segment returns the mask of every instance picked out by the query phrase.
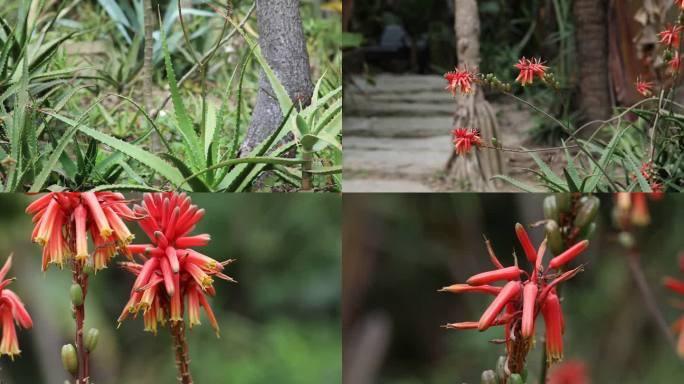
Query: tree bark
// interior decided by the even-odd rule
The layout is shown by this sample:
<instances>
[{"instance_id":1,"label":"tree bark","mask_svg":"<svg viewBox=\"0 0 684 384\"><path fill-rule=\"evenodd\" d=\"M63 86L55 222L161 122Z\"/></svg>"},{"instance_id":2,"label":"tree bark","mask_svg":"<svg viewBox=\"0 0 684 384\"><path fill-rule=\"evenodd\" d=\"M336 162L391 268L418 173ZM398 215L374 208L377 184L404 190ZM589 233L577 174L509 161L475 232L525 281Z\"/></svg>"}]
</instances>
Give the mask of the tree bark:
<instances>
[{"instance_id":1,"label":"tree bark","mask_svg":"<svg viewBox=\"0 0 684 384\"><path fill-rule=\"evenodd\" d=\"M610 114L611 103L610 99L608 77L608 64L607 23L605 2L601 0L575 0L573 7L575 22L577 52L579 67L580 106L585 120L589 121L607 119Z\"/></svg>"},{"instance_id":2,"label":"tree bark","mask_svg":"<svg viewBox=\"0 0 684 384\"><path fill-rule=\"evenodd\" d=\"M310 75L309 59L301 19L298 0L257 0L257 23L260 35L259 44L263 55L270 66L287 91L291 99L298 105L305 106L309 104L312 96L313 86ZM275 97L271 86L263 71L260 77L260 88L249 129L241 146L240 155L245 156L255 147L269 136L282 122L283 114Z\"/></svg>"},{"instance_id":3,"label":"tree bark","mask_svg":"<svg viewBox=\"0 0 684 384\"><path fill-rule=\"evenodd\" d=\"M455 0L455 30L457 46L458 64L461 68L466 66L470 69L478 69L481 60L480 53L480 25L478 9L476 0ZM503 172L500 154L498 151L488 149L475 153L475 159L470 156L459 158L453 151L446 167L449 174L455 164L456 166L454 173L457 183L461 184L465 182L464 189L483 191L491 188L490 178ZM477 85L474 92L468 95L458 94L456 101L456 108L454 120L454 127L462 127L479 129L484 140L498 138L498 125L495 114L490 104L485 100L483 90ZM456 164L462 159L461 164Z\"/></svg>"}]
</instances>

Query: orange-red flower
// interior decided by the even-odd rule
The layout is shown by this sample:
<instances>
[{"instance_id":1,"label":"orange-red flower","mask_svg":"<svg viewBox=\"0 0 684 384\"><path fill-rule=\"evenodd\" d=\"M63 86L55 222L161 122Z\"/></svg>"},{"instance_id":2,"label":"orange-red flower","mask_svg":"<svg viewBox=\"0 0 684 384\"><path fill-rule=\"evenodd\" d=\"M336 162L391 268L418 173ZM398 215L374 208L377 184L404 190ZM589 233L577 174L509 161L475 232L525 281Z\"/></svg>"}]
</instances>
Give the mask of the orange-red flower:
<instances>
[{"instance_id":1,"label":"orange-red flower","mask_svg":"<svg viewBox=\"0 0 684 384\"><path fill-rule=\"evenodd\" d=\"M474 89L473 90L472 84L477 80L477 76L476 72L469 70L466 65L464 68L457 68L453 71L447 73L443 76L447 80L448 84L446 88L448 90L455 96L458 91L462 93L467 94L472 93Z\"/></svg>"},{"instance_id":2,"label":"orange-red flower","mask_svg":"<svg viewBox=\"0 0 684 384\"><path fill-rule=\"evenodd\" d=\"M9 355L11 359L20 353L19 345L15 326L15 322L24 329L31 329L33 324L32 320L19 297L12 291L6 288L15 278L5 279L5 278L12 264L12 255L6 261L0 272L0 320L2 328L2 338L0 342L0 355Z\"/></svg>"},{"instance_id":3,"label":"orange-red flower","mask_svg":"<svg viewBox=\"0 0 684 384\"><path fill-rule=\"evenodd\" d=\"M684 314L679 319L675 321L672 327L675 333L679 335L678 339L677 350L680 357L684 359ZM663 282L664 286L673 292L679 294L684 295L684 281L670 277L665 277ZM679 259L679 264L680 272L684 275L684 253L681 253Z\"/></svg>"},{"instance_id":4,"label":"orange-red flower","mask_svg":"<svg viewBox=\"0 0 684 384\"><path fill-rule=\"evenodd\" d=\"M637 80L635 84L635 87L638 93L645 97L649 97L652 96L653 83L644 81L637 77Z\"/></svg>"},{"instance_id":5,"label":"orange-red flower","mask_svg":"<svg viewBox=\"0 0 684 384\"><path fill-rule=\"evenodd\" d=\"M676 47L679 45L680 33L683 27L679 25L669 26L658 34L660 38L660 43L670 46Z\"/></svg>"},{"instance_id":6,"label":"orange-red flower","mask_svg":"<svg viewBox=\"0 0 684 384\"><path fill-rule=\"evenodd\" d=\"M206 212L192 204L191 198L185 194L167 193L144 194L142 206L134 206L134 212L141 217L138 223L150 239L151 243L128 245L128 251L139 257L142 262L123 262L122 266L137 276L131 291L131 295L118 320L120 324L131 313L143 312L145 330L156 333L158 324L165 325L167 321L182 321L184 317L184 307L187 302L187 319L190 327L200 324L200 306L203 307L211 325L218 334L219 330L217 320L205 296L214 296L216 292L213 286L213 276L229 281L235 281L222 272L225 266L234 260L220 262L196 251L191 247L206 246L210 240L209 234L189 235Z\"/></svg>"},{"instance_id":7,"label":"orange-red flower","mask_svg":"<svg viewBox=\"0 0 684 384\"><path fill-rule=\"evenodd\" d=\"M684 0L674 0L676 6L677 5L680 9L684 10Z\"/></svg>"},{"instance_id":8,"label":"orange-red flower","mask_svg":"<svg viewBox=\"0 0 684 384\"><path fill-rule=\"evenodd\" d=\"M681 65L681 56L679 53L675 53L674 57L668 62L668 64L673 73L678 73Z\"/></svg>"},{"instance_id":9,"label":"orange-red flower","mask_svg":"<svg viewBox=\"0 0 684 384\"><path fill-rule=\"evenodd\" d=\"M443 288L441 291L457 293L466 292L477 292L495 295L494 299L477 322L463 322L447 324L446 327L452 329L477 329L483 331L493 326L505 325L505 338L507 348L510 354L514 343L526 341L534 336L535 321L541 311L546 325L546 339L547 357L550 362L561 360L563 351L563 318L560 302L556 292L557 285L573 277L582 270L581 266L562 273L560 269L584 251L588 245L587 239L577 243L552 259L545 270L541 264L546 250L546 240L535 250L532 246L527 233L522 225L516 224L516 233L529 262L534 266L529 274L516 267L504 267L490 249L490 258L496 269L475 275L468 279L466 284L457 284ZM499 281L506 282L502 287L488 285Z\"/></svg>"},{"instance_id":10,"label":"orange-red flower","mask_svg":"<svg viewBox=\"0 0 684 384\"><path fill-rule=\"evenodd\" d=\"M534 77L535 75L543 80L546 73L548 67L543 65L543 63L540 59L536 58L530 60L524 57L518 60L520 61L513 66L519 70L520 70L520 73L516 79L522 86L533 83Z\"/></svg>"},{"instance_id":11,"label":"orange-red flower","mask_svg":"<svg viewBox=\"0 0 684 384\"><path fill-rule=\"evenodd\" d=\"M453 142L455 150L458 155L464 155L470 152L473 147L480 147L483 143L478 131L475 129L461 128L457 128L452 130Z\"/></svg>"},{"instance_id":12,"label":"orange-red flower","mask_svg":"<svg viewBox=\"0 0 684 384\"><path fill-rule=\"evenodd\" d=\"M645 226L650 224L651 219L647 199L655 200L663 198L663 193L638 193L620 192L615 195L616 204L614 216L618 225L623 229L627 229L630 225L639 226Z\"/></svg>"},{"instance_id":13,"label":"orange-red flower","mask_svg":"<svg viewBox=\"0 0 684 384\"><path fill-rule=\"evenodd\" d=\"M104 268L117 250L130 243L134 237L121 219L132 220L136 218L128 206L123 194L107 192L53 192L40 197L26 208L26 213L32 214L35 225L31 239L43 247L42 268L44 272L50 262L61 266L73 255L80 263L90 259L96 270ZM94 247L92 258L88 246L88 232Z\"/></svg>"}]
</instances>

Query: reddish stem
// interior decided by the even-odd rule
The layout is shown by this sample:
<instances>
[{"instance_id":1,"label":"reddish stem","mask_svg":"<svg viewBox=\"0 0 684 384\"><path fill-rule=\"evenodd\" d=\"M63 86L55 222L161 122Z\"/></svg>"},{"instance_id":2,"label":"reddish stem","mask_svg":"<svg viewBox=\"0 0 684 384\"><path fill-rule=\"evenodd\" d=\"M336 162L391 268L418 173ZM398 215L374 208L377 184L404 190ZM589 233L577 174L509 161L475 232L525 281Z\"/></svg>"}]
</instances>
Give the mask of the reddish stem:
<instances>
[{"instance_id":1,"label":"reddish stem","mask_svg":"<svg viewBox=\"0 0 684 384\"><path fill-rule=\"evenodd\" d=\"M72 264L72 280L74 284L78 284L81 288L83 293L83 303L78 306L72 306L76 323L76 334L75 341L78 363L78 376L76 379L76 384L89 384L89 354L84 345L84 331L83 331L85 319L85 299L87 294L88 280L88 275L83 272L83 267L81 263L73 259Z\"/></svg>"},{"instance_id":2,"label":"reddish stem","mask_svg":"<svg viewBox=\"0 0 684 384\"><path fill-rule=\"evenodd\" d=\"M171 322L169 327L173 340L173 347L175 355L176 363L179 373L178 382L182 384L193 384L193 380L189 368L189 361L188 348L185 336L185 321L177 321L175 322Z\"/></svg>"}]
</instances>

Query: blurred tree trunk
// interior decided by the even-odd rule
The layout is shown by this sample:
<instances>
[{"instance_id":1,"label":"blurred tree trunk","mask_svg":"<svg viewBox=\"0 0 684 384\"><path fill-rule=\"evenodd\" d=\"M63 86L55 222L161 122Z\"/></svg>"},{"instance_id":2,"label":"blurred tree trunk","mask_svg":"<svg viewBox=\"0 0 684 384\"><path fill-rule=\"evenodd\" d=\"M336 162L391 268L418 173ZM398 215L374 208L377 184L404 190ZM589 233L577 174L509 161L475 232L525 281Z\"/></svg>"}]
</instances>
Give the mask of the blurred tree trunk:
<instances>
[{"instance_id":1,"label":"blurred tree trunk","mask_svg":"<svg viewBox=\"0 0 684 384\"><path fill-rule=\"evenodd\" d=\"M607 20L604 0L575 0L573 10L575 21L576 39L579 69L580 105L584 117L587 121L608 119L611 107L609 90L608 67Z\"/></svg>"},{"instance_id":2,"label":"blurred tree trunk","mask_svg":"<svg viewBox=\"0 0 684 384\"><path fill-rule=\"evenodd\" d=\"M287 91L290 97L296 104L305 106L309 104L312 96L313 86L310 75L309 61L299 8L299 0L256 0L257 23L259 31L259 44L263 55L270 66ZM255 147L277 129L283 118L283 114L268 80L262 70L259 84L260 88L253 114L251 123L240 149L240 156L246 156Z\"/></svg>"},{"instance_id":3,"label":"blurred tree trunk","mask_svg":"<svg viewBox=\"0 0 684 384\"><path fill-rule=\"evenodd\" d=\"M470 69L478 69L481 60L480 53L480 23L478 9L476 0L455 0L455 27L458 61L459 68L466 66ZM451 173L452 168L456 165L454 172L457 181L466 180L472 189L482 191L488 189L490 184L489 180L492 176L503 173L501 158L498 151L488 149L475 152L476 162L470 156L460 157L453 152L447 164L447 173ZM477 85L474 92L468 95L457 94L454 127L462 127L478 129L485 140L498 138L498 126L495 114L490 104L485 100L483 90ZM456 164L459 159L464 159L463 164Z\"/></svg>"},{"instance_id":4,"label":"blurred tree trunk","mask_svg":"<svg viewBox=\"0 0 684 384\"><path fill-rule=\"evenodd\" d=\"M347 32L349 31L350 23L352 18L354 1L352 0L343 0L343 5L342 22L343 32Z\"/></svg>"}]
</instances>

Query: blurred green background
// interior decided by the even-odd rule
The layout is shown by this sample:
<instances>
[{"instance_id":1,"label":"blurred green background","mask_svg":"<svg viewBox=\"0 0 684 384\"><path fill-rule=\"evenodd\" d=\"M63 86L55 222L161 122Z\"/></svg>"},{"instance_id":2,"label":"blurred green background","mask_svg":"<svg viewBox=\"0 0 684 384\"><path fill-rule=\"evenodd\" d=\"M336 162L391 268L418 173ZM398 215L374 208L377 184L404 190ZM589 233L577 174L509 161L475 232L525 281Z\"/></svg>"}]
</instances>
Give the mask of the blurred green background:
<instances>
[{"instance_id":1,"label":"blurred green background","mask_svg":"<svg viewBox=\"0 0 684 384\"><path fill-rule=\"evenodd\" d=\"M297 196L193 194L193 202L208 211L194 233L211 233L212 241L200 251L218 260L237 259L226 271L240 283L232 284L216 279L217 298L209 299L221 326L221 338L217 339L202 311L203 324L188 333L192 373L196 383L338 383L341 375L340 308L340 234L341 198L337 196ZM4 261L11 251L16 254L10 275L19 279L8 287L20 295L34 319L33 331L18 331L22 355L12 362L6 357L0 358L0 380L4 383L63 383L67 377L60 360L60 346L73 340L74 324L71 316L68 289L71 283L69 271L51 267L45 275L40 270L41 249L30 241L32 227L30 217L22 212L34 196L2 194L0 198L0 261ZM129 296L134 277L112 265L91 280L86 305L87 310L86 327L97 327L102 335L91 361L93 383L175 383L176 372L169 334L163 328L156 336L143 331L142 319L127 319L117 331L116 320ZM138 242L145 242L145 235L132 223ZM140 194L125 194L139 200Z\"/></svg>"},{"instance_id":2,"label":"blurred green background","mask_svg":"<svg viewBox=\"0 0 684 384\"><path fill-rule=\"evenodd\" d=\"M482 295L437 293L436 289L455 283L463 283L470 275L492 269L481 235L486 234L503 264L512 265L511 249L523 254L515 236L514 223L529 224L543 219L542 194L434 194L430 195L346 195L343 210L343 334L345 383L361 384L372 383L410 384L415 383L479 383L482 370L494 369L498 356L505 353L504 346L492 344L488 340L504 337L501 327L484 332L445 330L439 327L447 322L476 321L492 299ZM577 261L588 264L585 271L565 284L563 308L566 321L565 361L583 361L594 383L681 383L684 365L677 357L647 310L630 272L625 251L617 242L611 221L612 195L601 196L601 209L597 231L588 250ZM672 194L659 201L650 201L652 225L637 232L643 270L667 322L673 322L683 312L671 305L676 296L660 286L664 275L678 276L677 254L684 249L684 196ZM537 344L528 357L530 383L537 383L543 345L538 331ZM543 237L543 228L530 231L534 245L538 245Z\"/></svg>"}]
</instances>

